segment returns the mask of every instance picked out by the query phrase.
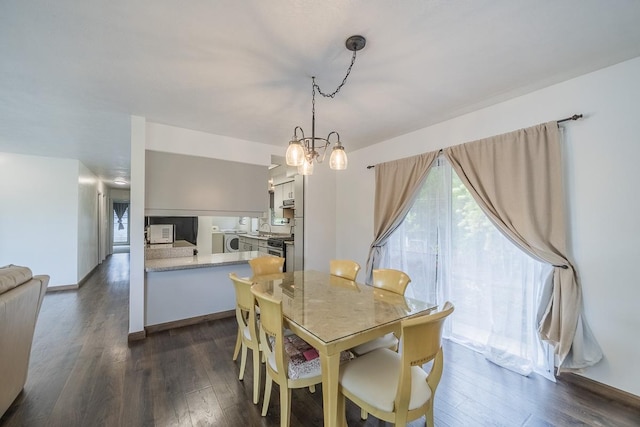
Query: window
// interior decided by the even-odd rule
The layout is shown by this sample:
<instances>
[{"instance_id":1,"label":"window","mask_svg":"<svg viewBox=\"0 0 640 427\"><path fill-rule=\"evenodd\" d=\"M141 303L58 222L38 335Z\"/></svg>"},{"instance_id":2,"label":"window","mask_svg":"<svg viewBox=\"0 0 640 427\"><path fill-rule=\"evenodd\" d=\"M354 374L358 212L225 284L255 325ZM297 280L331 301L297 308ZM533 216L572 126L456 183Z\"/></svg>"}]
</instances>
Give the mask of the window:
<instances>
[{"instance_id":1,"label":"window","mask_svg":"<svg viewBox=\"0 0 640 427\"><path fill-rule=\"evenodd\" d=\"M551 349L540 341L537 334L536 313L540 289L551 271L550 267L531 258L503 236L484 214L464 185L443 158L439 158L429 173L421 190L406 218L389 240L383 256L382 266L403 270L413 278L405 293L408 297L441 303L450 299L456 306L455 313L446 324L445 337L484 353L489 360L525 375L534 371L552 379L553 361Z\"/></svg>"},{"instance_id":2,"label":"window","mask_svg":"<svg viewBox=\"0 0 640 427\"><path fill-rule=\"evenodd\" d=\"M129 229L128 224L129 202L113 202L113 245L129 245Z\"/></svg>"}]
</instances>

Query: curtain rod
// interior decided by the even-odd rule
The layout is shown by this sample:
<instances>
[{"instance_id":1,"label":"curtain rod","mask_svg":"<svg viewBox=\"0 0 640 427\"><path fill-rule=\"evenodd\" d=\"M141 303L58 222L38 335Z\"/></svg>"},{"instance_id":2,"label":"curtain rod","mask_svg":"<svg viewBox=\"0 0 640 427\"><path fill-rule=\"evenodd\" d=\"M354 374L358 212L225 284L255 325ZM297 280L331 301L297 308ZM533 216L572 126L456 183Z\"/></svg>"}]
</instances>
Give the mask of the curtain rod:
<instances>
[{"instance_id":1,"label":"curtain rod","mask_svg":"<svg viewBox=\"0 0 640 427\"><path fill-rule=\"evenodd\" d=\"M575 114L571 116L563 119L562 119L555 121L559 124L563 122L570 121L574 121L583 118L583 114ZM369 165L365 168L370 169L375 168L375 165ZM439 152L441 152L444 150L440 149Z\"/></svg>"}]
</instances>

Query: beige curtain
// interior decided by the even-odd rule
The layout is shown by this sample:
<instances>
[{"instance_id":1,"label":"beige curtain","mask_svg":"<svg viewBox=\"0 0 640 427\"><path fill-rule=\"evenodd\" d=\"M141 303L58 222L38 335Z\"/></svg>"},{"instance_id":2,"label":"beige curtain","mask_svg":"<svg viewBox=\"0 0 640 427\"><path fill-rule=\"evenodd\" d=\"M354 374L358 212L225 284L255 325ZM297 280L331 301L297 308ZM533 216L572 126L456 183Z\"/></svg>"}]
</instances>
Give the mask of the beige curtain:
<instances>
[{"instance_id":1,"label":"beige curtain","mask_svg":"<svg viewBox=\"0 0 640 427\"><path fill-rule=\"evenodd\" d=\"M602 353L582 316L582 300L581 289L574 269L567 259L564 195L562 180L560 138L557 122L550 122L545 124L444 149L444 154L479 205L501 232L528 254L555 267L543 295L538 318L540 337L552 344L559 359L559 371L583 368L597 363L602 357Z\"/></svg>"},{"instance_id":2,"label":"beige curtain","mask_svg":"<svg viewBox=\"0 0 640 427\"><path fill-rule=\"evenodd\" d=\"M374 240L371 245L366 267L366 283L370 284L372 280L372 270L379 266L384 246L388 238L402 222L410 209L417 194L439 152L437 151L376 165L375 170L374 232Z\"/></svg>"}]
</instances>

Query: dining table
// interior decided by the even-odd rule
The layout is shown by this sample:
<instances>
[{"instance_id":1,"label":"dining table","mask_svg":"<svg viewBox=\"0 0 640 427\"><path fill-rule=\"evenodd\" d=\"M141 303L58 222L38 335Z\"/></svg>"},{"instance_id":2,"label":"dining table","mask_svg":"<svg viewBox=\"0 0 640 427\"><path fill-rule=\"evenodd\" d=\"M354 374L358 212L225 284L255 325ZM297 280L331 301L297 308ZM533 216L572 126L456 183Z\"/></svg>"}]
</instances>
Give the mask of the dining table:
<instances>
[{"instance_id":1,"label":"dining table","mask_svg":"<svg viewBox=\"0 0 640 427\"><path fill-rule=\"evenodd\" d=\"M281 299L285 326L318 350L322 372L323 413L325 426L339 426L344 424L344 408L338 408L340 356L342 352L391 332L399 334L401 330L401 321L409 317L427 314L436 308L437 304L421 301L319 271L305 270L260 276L253 279L253 288L257 291Z\"/></svg>"}]
</instances>

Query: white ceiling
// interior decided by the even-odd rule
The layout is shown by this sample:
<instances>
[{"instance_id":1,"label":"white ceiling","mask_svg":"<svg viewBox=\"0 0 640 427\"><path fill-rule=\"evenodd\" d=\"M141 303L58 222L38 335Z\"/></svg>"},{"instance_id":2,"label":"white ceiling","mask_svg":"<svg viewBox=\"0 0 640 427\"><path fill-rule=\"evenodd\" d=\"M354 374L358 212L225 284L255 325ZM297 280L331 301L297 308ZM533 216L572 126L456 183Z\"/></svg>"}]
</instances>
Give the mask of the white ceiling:
<instances>
[{"instance_id":1,"label":"white ceiling","mask_svg":"<svg viewBox=\"0 0 640 427\"><path fill-rule=\"evenodd\" d=\"M346 37L357 33L367 37L367 46L359 54L349 80L335 99L316 98L317 135L337 129L347 150L353 150L640 55L640 0L476 0L472 1L422 0L357 0L345 1L261 0L189 1L157 0L81 1L5 0L0 3L0 151L78 159L105 180L129 175L129 115L141 115L151 121L280 146L284 149L296 124L311 133L311 75L325 92L333 91L342 80L352 54L343 47Z\"/></svg>"}]
</instances>

